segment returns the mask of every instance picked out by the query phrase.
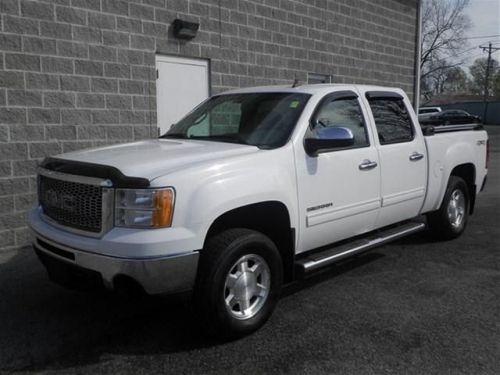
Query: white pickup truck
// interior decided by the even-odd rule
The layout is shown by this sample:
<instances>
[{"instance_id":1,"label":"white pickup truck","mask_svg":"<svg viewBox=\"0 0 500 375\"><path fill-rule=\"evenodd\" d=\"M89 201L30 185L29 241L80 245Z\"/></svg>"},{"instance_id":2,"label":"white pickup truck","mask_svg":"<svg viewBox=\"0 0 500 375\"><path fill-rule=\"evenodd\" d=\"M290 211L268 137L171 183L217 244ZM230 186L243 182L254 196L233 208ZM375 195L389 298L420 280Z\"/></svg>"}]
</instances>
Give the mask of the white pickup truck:
<instances>
[{"instance_id":1,"label":"white pickup truck","mask_svg":"<svg viewBox=\"0 0 500 375\"><path fill-rule=\"evenodd\" d=\"M282 285L315 270L403 236L428 228L440 239L451 239L463 233L477 195L485 184L487 172L487 133L477 124L422 129L407 97L401 89L350 85L314 85L294 87L270 87L241 89L214 96L197 107L158 139L74 152L46 158L40 166L38 180L39 206L30 213L30 222L36 252L54 280L70 286L103 286L113 290L140 289L151 295L191 291L200 319L209 330L225 337L235 337L249 333L262 325L275 307Z\"/></svg>"}]
</instances>

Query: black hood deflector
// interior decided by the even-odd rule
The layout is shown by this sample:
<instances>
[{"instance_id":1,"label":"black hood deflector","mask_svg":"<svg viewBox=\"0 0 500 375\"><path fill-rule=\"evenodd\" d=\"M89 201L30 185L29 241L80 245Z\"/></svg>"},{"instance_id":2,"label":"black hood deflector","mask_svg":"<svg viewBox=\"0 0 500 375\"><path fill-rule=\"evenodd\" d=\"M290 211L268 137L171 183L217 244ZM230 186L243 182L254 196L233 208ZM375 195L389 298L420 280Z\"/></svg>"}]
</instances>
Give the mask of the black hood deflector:
<instances>
[{"instance_id":1,"label":"black hood deflector","mask_svg":"<svg viewBox=\"0 0 500 375\"><path fill-rule=\"evenodd\" d=\"M91 163L47 157L43 160L40 166L46 169L62 173L82 176L99 178L112 180L113 187L122 188L146 188L150 186L149 180L145 178L125 176L120 170L115 167Z\"/></svg>"}]
</instances>

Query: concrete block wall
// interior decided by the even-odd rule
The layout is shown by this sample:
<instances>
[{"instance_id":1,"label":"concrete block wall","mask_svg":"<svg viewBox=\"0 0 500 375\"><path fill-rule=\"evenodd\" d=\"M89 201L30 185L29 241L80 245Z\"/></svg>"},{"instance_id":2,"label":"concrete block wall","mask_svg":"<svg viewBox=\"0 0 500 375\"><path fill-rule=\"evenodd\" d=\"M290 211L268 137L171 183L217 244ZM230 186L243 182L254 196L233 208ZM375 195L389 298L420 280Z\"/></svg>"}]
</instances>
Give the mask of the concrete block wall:
<instances>
[{"instance_id":1,"label":"concrete block wall","mask_svg":"<svg viewBox=\"0 0 500 375\"><path fill-rule=\"evenodd\" d=\"M303 82L307 81L307 73L331 74L336 83L363 83L399 86L411 94L414 76L416 0L91 0L0 0L0 251L7 251L29 244L26 216L27 211L35 202L36 185L35 172L37 163L46 156L99 145L149 138L157 134L156 119L155 54L164 54L211 59L212 92L216 93L229 88L292 82L296 78ZM200 29L195 40L185 42L174 39L170 26L175 17L200 23Z\"/></svg>"}]
</instances>

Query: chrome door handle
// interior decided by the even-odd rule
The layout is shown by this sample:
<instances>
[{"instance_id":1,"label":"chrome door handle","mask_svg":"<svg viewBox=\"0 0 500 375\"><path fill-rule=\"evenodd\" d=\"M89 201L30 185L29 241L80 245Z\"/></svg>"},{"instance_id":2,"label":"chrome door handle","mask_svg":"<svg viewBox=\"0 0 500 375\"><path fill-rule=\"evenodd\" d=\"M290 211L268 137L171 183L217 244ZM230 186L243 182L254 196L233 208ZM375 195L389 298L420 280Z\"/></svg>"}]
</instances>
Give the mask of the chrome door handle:
<instances>
[{"instance_id":1,"label":"chrome door handle","mask_svg":"<svg viewBox=\"0 0 500 375\"><path fill-rule=\"evenodd\" d=\"M368 159L364 160L363 161L359 166L359 169L362 170L367 170L375 168L378 164L376 163L378 162L367 160Z\"/></svg>"},{"instance_id":2,"label":"chrome door handle","mask_svg":"<svg viewBox=\"0 0 500 375\"><path fill-rule=\"evenodd\" d=\"M420 160L425 157L424 156L424 155L417 152L412 153L409 157L410 162L411 161L415 161Z\"/></svg>"}]
</instances>

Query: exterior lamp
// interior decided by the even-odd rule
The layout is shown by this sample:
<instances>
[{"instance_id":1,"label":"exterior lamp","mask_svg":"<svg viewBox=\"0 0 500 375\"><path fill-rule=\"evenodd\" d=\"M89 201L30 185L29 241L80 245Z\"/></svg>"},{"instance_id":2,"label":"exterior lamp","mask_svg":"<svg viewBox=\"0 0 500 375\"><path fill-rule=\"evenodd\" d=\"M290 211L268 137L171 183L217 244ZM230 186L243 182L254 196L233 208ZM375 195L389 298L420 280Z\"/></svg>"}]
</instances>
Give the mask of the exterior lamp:
<instances>
[{"instance_id":1,"label":"exterior lamp","mask_svg":"<svg viewBox=\"0 0 500 375\"><path fill-rule=\"evenodd\" d=\"M196 35L199 28L199 23L185 21L180 19L175 19L173 22L173 34L175 38L187 40L193 39Z\"/></svg>"}]
</instances>

